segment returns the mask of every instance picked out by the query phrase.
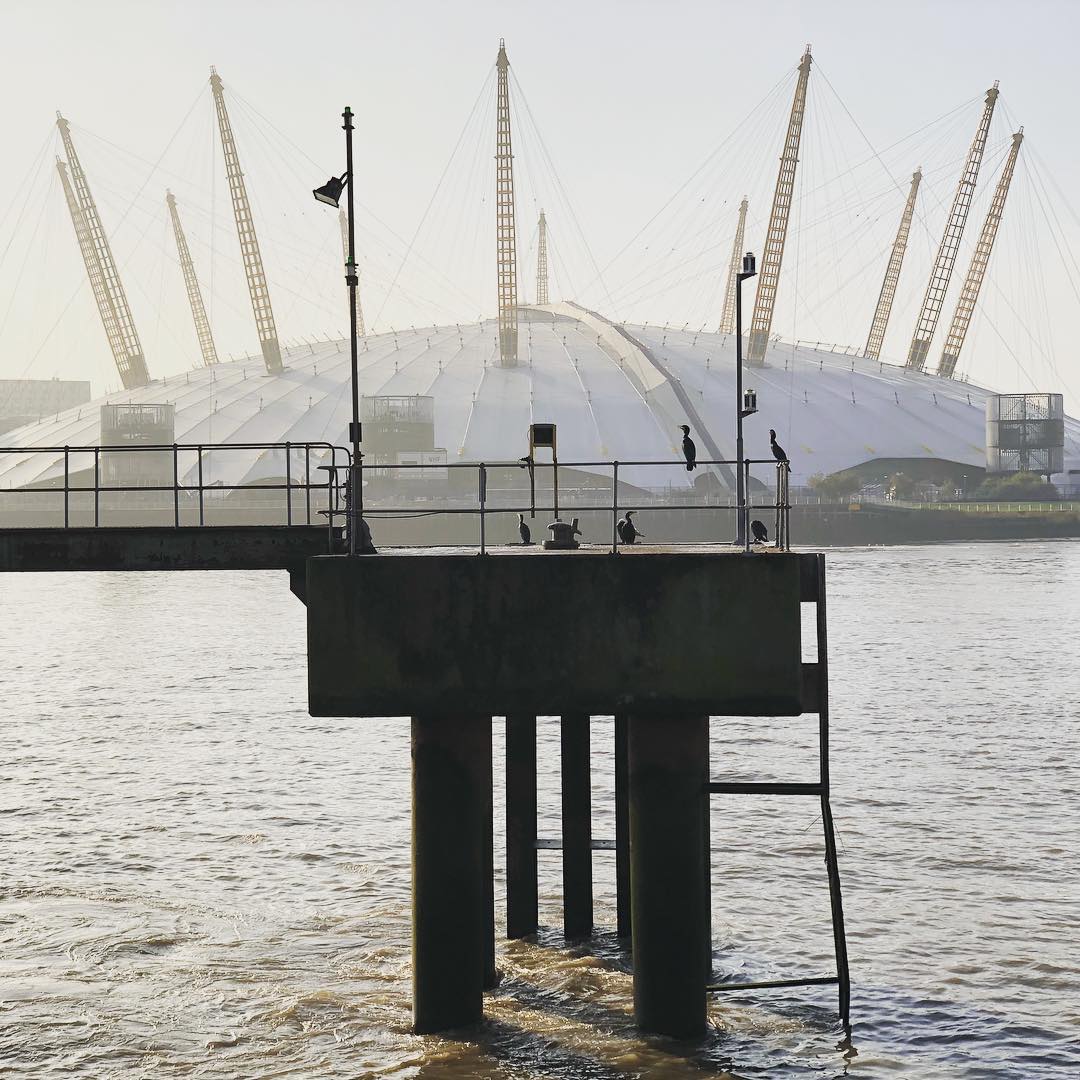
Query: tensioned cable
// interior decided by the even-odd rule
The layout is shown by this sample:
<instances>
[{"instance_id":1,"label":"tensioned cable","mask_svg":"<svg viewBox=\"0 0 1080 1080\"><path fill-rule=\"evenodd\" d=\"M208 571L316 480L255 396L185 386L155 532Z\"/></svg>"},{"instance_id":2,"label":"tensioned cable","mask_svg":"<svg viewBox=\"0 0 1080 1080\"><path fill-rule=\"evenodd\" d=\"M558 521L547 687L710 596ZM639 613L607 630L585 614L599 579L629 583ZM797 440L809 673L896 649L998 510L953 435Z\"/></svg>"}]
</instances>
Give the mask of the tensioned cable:
<instances>
[{"instance_id":1,"label":"tensioned cable","mask_svg":"<svg viewBox=\"0 0 1080 1080\"><path fill-rule=\"evenodd\" d=\"M324 175L336 170L327 170L325 164L317 162L302 148L279 128L251 102L236 91L230 83L230 97L238 102L262 123L280 137L288 146L294 150L314 167L318 173ZM451 289L456 291L471 303L472 299L462 292L458 284L440 268L429 261L420 252L414 252L412 257L443 281ZM388 235L402 245L409 243L366 204L356 197L354 192L355 203L358 208L386 231ZM281 155L297 177L301 176L285 156ZM371 326L377 325L377 320L372 320Z\"/></svg>"},{"instance_id":2,"label":"tensioned cable","mask_svg":"<svg viewBox=\"0 0 1080 1080\"><path fill-rule=\"evenodd\" d=\"M655 213L602 268L605 273L630 247L663 213L694 180L703 172L742 128L752 119L755 114L779 89L792 80L793 72L789 71L785 73L736 126L708 155L698 168L687 178ZM585 286L586 291L592 286L593 281L588 281Z\"/></svg>"},{"instance_id":3,"label":"tensioned cable","mask_svg":"<svg viewBox=\"0 0 1080 1080\"><path fill-rule=\"evenodd\" d=\"M490 94L490 87L495 75L495 67L492 66L470 111L447 162L403 256L401 263L375 318L377 323L396 285L398 278L408 259L431 210L436 198L468 129L483 99Z\"/></svg>"}]
</instances>

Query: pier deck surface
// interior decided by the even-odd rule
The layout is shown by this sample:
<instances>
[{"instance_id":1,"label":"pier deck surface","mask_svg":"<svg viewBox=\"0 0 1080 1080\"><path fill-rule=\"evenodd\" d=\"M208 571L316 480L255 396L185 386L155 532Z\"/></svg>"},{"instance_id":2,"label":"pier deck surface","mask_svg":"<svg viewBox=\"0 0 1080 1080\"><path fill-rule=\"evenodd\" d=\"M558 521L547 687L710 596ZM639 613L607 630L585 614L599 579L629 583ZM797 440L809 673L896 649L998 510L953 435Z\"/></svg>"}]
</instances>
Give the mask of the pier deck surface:
<instances>
[{"instance_id":1,"label":"pier deck surface","mask_svg":"<svg viewBox=\"0 0 1080 1080\"><path fill-rule=\"evenodd\" d=\"M298 570L302 574L305 561L312 556L328 554L331 534L325 525L256 525L252 526L151 526L0 529L0 572L111 571L246 570Z\"/></svg>"}]
</instances>

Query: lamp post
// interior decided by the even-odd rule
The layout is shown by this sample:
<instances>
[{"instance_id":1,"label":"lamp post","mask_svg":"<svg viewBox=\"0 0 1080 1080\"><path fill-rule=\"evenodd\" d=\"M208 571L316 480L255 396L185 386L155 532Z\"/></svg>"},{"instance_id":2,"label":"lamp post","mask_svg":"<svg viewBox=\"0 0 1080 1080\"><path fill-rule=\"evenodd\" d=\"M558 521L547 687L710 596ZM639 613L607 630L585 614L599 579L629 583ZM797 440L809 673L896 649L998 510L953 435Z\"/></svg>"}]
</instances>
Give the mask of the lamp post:
<instances>
[{"instance_id":1,"label":"lamp post","mask_svg":"<svg viewBox=\"0 0 1080 1080\"><path fill-rule=\"evenodd\" d=\"M741 292L743 281L756 275L756 261L753 253L747 252L743 258L741 271L736 276L735 334L736 338L737 385L736 390L737 407L736 412L737 510L736 545L746 547L746 498L744 465L743 419L757 410L755 406L748 409L743 392L742 311Z\"/></svg>"},{"instance_id":2,"label":"lamp post","mask_svg":"<svg viewBox=\"0 0 1080 1080\"><path fill-rule=\"evenodd\" d=\"M347 105L342 114L344 130L346 134L346 172L340 177L331 177L323 187L312 190L317 201L338 208L342 191L347 189L347 214L348 246L345 278L349 294L352 418L349 427L349 437L352 459L349 476L348 554L353 557L369 546L364 539L362 479L361 428L359 413L358 368L358 344L356 320L358 277L355 258L355 240L353 178L353 112Z\"/></svg>"}]
</instances>

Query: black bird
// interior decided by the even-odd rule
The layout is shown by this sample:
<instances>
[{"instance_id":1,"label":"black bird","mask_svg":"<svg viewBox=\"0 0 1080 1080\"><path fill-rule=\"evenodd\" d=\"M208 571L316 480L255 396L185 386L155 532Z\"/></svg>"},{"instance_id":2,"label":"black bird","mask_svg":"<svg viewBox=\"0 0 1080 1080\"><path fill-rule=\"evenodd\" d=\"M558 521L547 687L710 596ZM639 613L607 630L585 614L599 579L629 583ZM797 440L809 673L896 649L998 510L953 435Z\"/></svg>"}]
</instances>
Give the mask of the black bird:
<instances>
[{"instance_id":1,"label":"black bird","mask_svg":"<svg viewBox=\"0 0 1080 1080\"><path fill-rule=\"evenodd\" d=\"M755 543L765 543L768 539L767 529L764 523L759 520L755 519L751 521L750 527Z\"/></svg>"},{"instance_id":2,"label":"black bird","mask_svg":"<svg viewBox=\"0 0 1080 1080\"><path fill-rule=\"evenodd\" d=\"M631 519L634 511L627 511L625 517L619 520L616 527L619 538L624 544L633 545L639 536L644 538L645 534L639 533Z\"/></svg>"},{"instance_id":3,"label":"black bird","mask_svg":"<svg viewBox=\"0 0 1080 1080\"><path fill-rule=\"evenodd\" d=\"M362 518L360 524L360 541L359 548L360 554L376 554L377 550L374 546L370 527L367 520Z\"/></svg>"},{"instance_id":4,"label":"black bird","mask_svg":"<svg viewBox=\"0 0 1080 1080\"><path fill-rule=\"evenodd\" d=\"M776 431L770 428L770 443L772 452L775 458L779 462L789 462L788 456L781 446L776 442Z\"/></svg>"},{"instance_id":5,"label":"black bird","mask_svg":"<svg viewBox=\"0 0 1080 1080\"><path fill-rule=\"evenodd\" d=\"M686 467L687 471L692 471L696 466L696 446L690 436L690 428L686 425L681 425L681 429L684 433L682 443L682 447L686 463Z\"/></svg>"},{"instance_id":6,"label":"black bird","mask_svg":"<svg viewBox=\"0 0 1080 1080\"><path fill-rule=\"evenodd\" d=\"M518 530L522 545L531 545L531 531L528 525L524 520L523 514L519 514L519 521Z\"/></svg>"}]
</instances>

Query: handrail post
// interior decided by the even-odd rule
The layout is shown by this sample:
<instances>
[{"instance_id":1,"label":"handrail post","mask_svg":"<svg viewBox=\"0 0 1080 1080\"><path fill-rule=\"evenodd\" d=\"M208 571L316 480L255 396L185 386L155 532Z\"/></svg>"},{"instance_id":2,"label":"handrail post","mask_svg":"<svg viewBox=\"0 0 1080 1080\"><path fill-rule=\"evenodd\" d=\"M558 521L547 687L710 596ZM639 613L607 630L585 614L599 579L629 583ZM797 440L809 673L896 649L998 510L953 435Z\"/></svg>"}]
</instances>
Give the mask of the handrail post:
<instances>
[{"instance_id":1,"label":"handrail post","mask_svg":"<svg viewBox=\"0 0 1080 1080\"><path fill-rule=\"evenodd\" d=\"M64 452L64 527L69 528L69 494L70 490L69 475L69 447L65 443Z\"/></svg>"},{"instance_id":2,"label":"handrail post","mask_svg":"<svg viewBox=\"0 0 1080 1080\"><path fill-rule=\"evenodd\" d=\"M790 475L790 464L785 461L784 466L783 491L784 551L790 551L790 497L789 493Z\"/></svg>"},{"instance_id":3,"label":"handrail post","mask_svg":"<svg viewBox=\"0 0 1080 1080\"><path fill-rule=\"evenodd\" d=\"M310 455L311 443L305 443L305 524L310 526L311 522L311 489L310 466Z\"/></svg>"},{"instance_id":4,"label":"handrail post","mask_svg":"<svg viewBox=\"0 0 1080 1080\"><path fill-rule=\"evenodd\" d=\"M749 520L749 511L750 461L743 461L744 475L743 498L739 513L744 552L748 553L750 549Z\"/></svg>"},{"instance_id":5,"label":"handrail post","mask_svg":"<svg viewBox=\"0 0 1080 1080\"><path fill-rule=\"evenodd\" d=\"M480 555L486 554L486 496L487 478L486 463L480 462L478 472L480 516Z\"/></svg>"},{"instance_id":6,"label":"handrail post","mask_svg":"<svg viewBox=\"0 0 1080 1080\"><path fill-rule=\"evenodd\" d=\"M198 470L198 493L199 515L199 523L200 527L205 524L204 517L204 488L203 465L203 448L201 444L197 448Z\"/></svg>"},{"instance_id":7,"label":"handrail post","mask_svg":"<svg viewBox=\"0 0 1080 1080\"><path fill-rule=\"evenodd\" d=\"M174 526L179 528L180 522L179 497L179 478L178 455L179 451L178 444L173 443L173 483L174 505Z\"/></svg>"},{"instance_id":8,"label":"handrail post","mask_svg":"<svg viewBox=\"0 0 1080 1080\"><path fill-rule=\"evenodd\" d=\"M286 495L287 525L292 526L291 493L291 442L286 441L285 446L285 456L286 466L285 470L286 488Z\"/></svg>"},{"instance_id":9,"label":"handrail post","mask_svg":"<svg viewBox=\"0 0 1080 1080\"><path fill-rule=\"evenodd\" d=\"M777 550L783 550L782 517L781 505L782 501L783 462L777 461L776 468L774 522L774 542Z\"/></svg>"},{"instance_id":10,"label":"handrail post","mask_svg":"<svg viewBox=\"0 0 1080 1080\"><path fill-rule=\"evenodd\" d=\"M618 513L618 469L619 465L618 461L613 461L613 493L612 516L612 554L618 554L618 533L617 529Z\"/></svg>"},{"instance_id":11,"label":"handrail post","mask_svg":"<svg viewBox=\"0 0 1080 1080\"><path fill-rule=\"evenodd\" d=\"M98 528L100 519L100 446L94 447L94 526Z\"/></svg>"}]
</instances>

